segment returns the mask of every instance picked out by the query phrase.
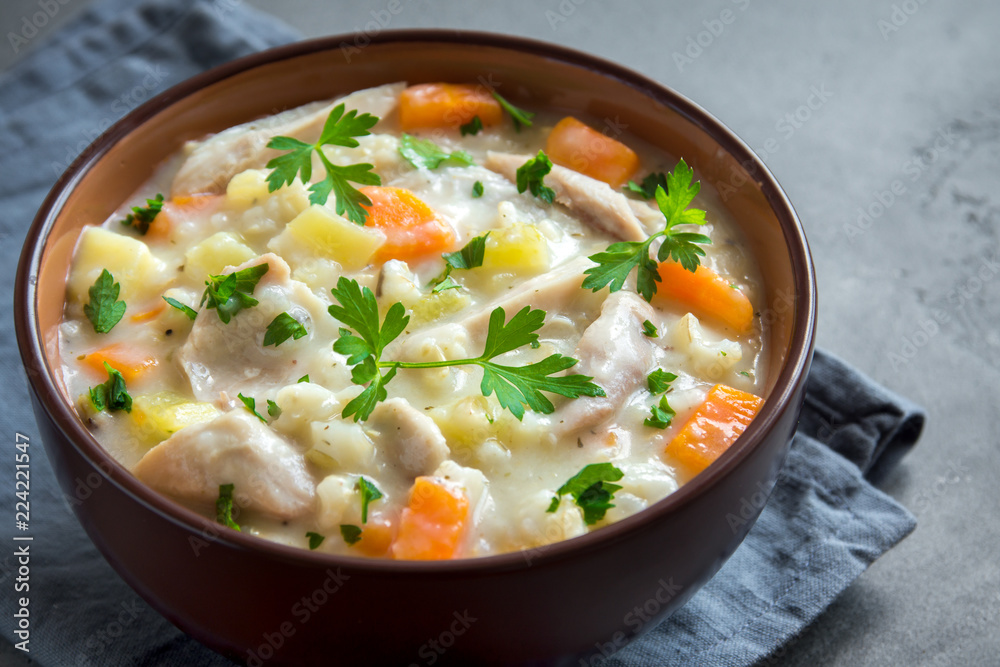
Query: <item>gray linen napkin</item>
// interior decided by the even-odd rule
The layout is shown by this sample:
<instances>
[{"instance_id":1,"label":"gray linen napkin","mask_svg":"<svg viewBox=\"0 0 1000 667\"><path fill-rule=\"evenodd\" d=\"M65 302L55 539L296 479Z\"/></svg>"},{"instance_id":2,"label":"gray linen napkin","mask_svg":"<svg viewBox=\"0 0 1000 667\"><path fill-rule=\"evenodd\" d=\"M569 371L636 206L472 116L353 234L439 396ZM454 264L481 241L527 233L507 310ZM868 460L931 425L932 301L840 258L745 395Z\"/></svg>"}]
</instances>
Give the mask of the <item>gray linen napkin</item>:
<instances>
[{"instance_id":1,"label":"gray linen napkin","mask_svg":"<svg viewBox=\"0 0 1000 667\"><path fill-rule=\"evenodd\" d=\"M773 495L745 541L714 579L673 617L612 656L613 646L601 647L610 657L593 661L610 665L747 665L781 653L781 646L814 618L872 562L908 534L916 524L911 514L868 481L890 469L918 438L925 418L920 408L886 390L822 350L814 361L799 429ZM136 4L122 0L107 0L90 8L0 78L0 240L0 299L9 314L16 258L30 220L60 171L112 122L151 96L194 74L238 56L297 39L299 35L276 20L232 1L152 0ZM0 417L8 440L17 432L30 437L31 491L30 657L40 665L231 665L174 628L125 585L92 546L60 493L35 429L9 318L0 339L0 377L8 391ZM10 619L16 608L14 588L18 565L9 548L0 557L0 617ZM0 507L14 507L12 482L2 482ZM13 454L0 461L3 480L14 480ZM0 625L5 641L19 641L7 620Z\"/></svg>"}]
</instances>

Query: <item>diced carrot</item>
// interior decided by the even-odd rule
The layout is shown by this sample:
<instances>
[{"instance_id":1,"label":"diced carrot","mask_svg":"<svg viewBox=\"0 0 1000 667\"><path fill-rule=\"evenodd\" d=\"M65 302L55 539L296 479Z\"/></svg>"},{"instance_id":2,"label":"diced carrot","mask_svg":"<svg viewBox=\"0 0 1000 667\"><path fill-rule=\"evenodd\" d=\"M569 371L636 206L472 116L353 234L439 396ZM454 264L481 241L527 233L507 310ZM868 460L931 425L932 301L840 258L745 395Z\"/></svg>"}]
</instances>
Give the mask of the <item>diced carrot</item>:
<instances>
[{"instance_id":1,"label":"diced carrot","mask_svg":"<svg viewBox=\"0 0 1000 667\"><path fill-rule=\"evenodd\" d=\"M471 121L477 115L485 128L497 124L502 120L502 108L498 102L484 86L467 84L428 83L411 86L404 90L400 97L400 123L402 130L407 131L422 128L456 128Z\"/></svg>"},{"instance_id":2,"label":"diced carrot","mask_svg":"<svg viewBox=\"0 0 1000 667\"><path fill-rule=\"evenodd\" d=\"M368 556L375 557L386 556L394 537L392 524L387 521L369 518L369 522L362 526L361 539L354 545L356 549Z\"/></svg>"},{"instance_id":3,"label":"diced carrot","mask_svg":"<svg viewBox=\"0 0 1000 667\"><path fill-rule=\"evenodd\" d=\"M220 204L222 199L222 195L205 195L178 196L166 201L159 212L150 224L144 239L148 241L164 241L168 240L176 224L197 214L207 212Z\"/></svg>"},{"instance_id":4,"label":"diced carrot","mask_svg":"<svg viewBox=\"0 0 1000 667\"><path fill-rule=\"evenodd\" d=\"M554 163L564 166L606 183L616 189L621 187L638 169L640 165L639 159L635 152L622 143L595 130L573 117L567 115L551 130L546 143L546 153Z\"/></svg>"},{"instance_id":5,"label":"diced carrot","mask_svg":"<svg viewBox=\"0 0 1000 667\"><path fill-rule=\"evenodd\" d=\"M369 214L366 225L380 229L386 235L386 241L374 254L375 261L382 262L392 259L410 260L451 250L455 242L455 233L447 224L438 219L433 210L409 190L401 188L369 186L359 190L372 200L372 207L365 207Z\"/></svg>"},{"instance_id":6,"label":"diced carrot","mask_svg":"<svg viewBox=\"0 0 1000 667\"><path fill-rule=\"evenodd\" d=\"M89 353L84 356L82 361L96 371L98 376L107 376L107 372L103 365L105 361L112 367L120 372L127 383L131 382L137 378L146 371L158 365L158 360L154 356L120 343L116 343Z\"/></svg>"},{"instance_id":7,"label":"diced carrot","mask_svg":"<svg viewBox=\"0 0 1000 667\"><path fill-rule=\"evenodd\" d=\"M149 321L153 319L163 312L167 305L167 304L162 298L150 308L135 314L130 317L133 322L140 323Z\"/></svg>"},{"instance_id":8,"label":"diced carrot","mask_svg":"<svg viewBox=\"0 0 1000 667\"><path fill-rule=\"evenodd\" d=\"M753 307L747 296L739 289L713 270L704 266L699 266L695 272L690 272L677 262L667 261L659 264L658 271L663 282L659 283L654 299L662 301L676 301L691 309L698 316L704 316L717 320L741 333L746 332L752 327L754 314Z\"/></svg>"},{"instance_id":9,"label":"diced carrot","mask_svg":"<svg viewBox=\"0 0 1000 667\"><path fill-rule=\"evenodd\" d=\"M680 468L682 473L689 479L702 471L728 449L745 430L763 405L763 399L753 394L741 391L722 384L717 384L710 391L706 399L695 411L666 448L665 452L669 459Z\"/></svg>"},{"instance_id":10,"label":"diced carrot","mask_svg":"<svg viewBox=\"0 0 1000 667\"><path fill-rule=\"evenodd\" d=\"M408 507L404 508L400 517L398 533L390 551L396 559L420 560L440 560L453 558L463 535L470 503L464 493L447 485L441 480L430 477L417 477L411 491Z\"/></svg>"}]
</instances>

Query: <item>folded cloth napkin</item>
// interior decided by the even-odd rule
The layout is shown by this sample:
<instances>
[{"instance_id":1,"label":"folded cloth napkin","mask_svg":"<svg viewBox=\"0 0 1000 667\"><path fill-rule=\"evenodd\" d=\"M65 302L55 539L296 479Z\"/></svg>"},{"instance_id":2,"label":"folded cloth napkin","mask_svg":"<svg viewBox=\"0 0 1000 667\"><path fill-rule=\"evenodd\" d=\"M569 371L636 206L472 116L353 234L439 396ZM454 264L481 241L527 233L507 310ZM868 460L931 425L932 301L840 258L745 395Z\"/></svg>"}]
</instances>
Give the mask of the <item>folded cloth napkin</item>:
<instances>
[{"instance_id":1,"label":"folded cloth napkin","mask_svg":"<svg viewBox=\"0 0 1000 667\"><path fill-rule=\"evenodd\" d=\"M607 665L749 665L772 654L808 623L876 559L915 528L913 515L872 485L869 478L887 471L918 438L925 417L919 408L879 386L828 353L818 351L811 370L802 419L774 493L743 544L712 581L671 618L604 661ZM91 7L0 77L0 213L1 297L10 313L14 266L28 224L56 177L83 148L121 115L174 83L227 60L300 37L272 18L232 1L107 0ZM0 342L0 370L7 393L1 418L7 439L17 431L30 437L31 483L30 658L40 665L227 665L231 663L182 634L141 600L116 575L90 543L61 494L37 436L9 319ZM16 558L5 548L0 569L0 634L14 644ZM0 507L14 507L14 490L9 480L0 491ZM14 456L2 456L3 479L13 480Z\"/></svg>"}]
</instances>

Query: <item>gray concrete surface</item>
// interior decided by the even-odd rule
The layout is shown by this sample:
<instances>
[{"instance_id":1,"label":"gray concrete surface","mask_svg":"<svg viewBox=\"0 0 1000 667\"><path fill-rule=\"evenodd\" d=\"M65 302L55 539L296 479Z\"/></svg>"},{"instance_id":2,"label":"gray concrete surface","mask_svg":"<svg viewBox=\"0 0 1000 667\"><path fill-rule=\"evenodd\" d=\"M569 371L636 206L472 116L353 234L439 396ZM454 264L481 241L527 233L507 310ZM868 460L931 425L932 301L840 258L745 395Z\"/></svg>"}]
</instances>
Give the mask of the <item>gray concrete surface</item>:
<instances>
[{"instance_id":1,"label":"gray concrete surface","mask_svg":"<svg viewBox=\"0 0 1000 667\"><path fill-rule=\"evenodd\" d=\"M248 0L250 4L278 14L308 36L385 28L454 27L520 34L587 51L633 68L680 91L712 112L757 150L785 188L806 226L817 267L820 292L819 342L886 385L926 406L930 415L922 442L881 486L917 514L917 532L875 564L819 618L766 665L1000 665L1000 510L997 412L1000 405L1000 121L1000 6L983 1L853 0L830 2L719 0L704 3L547 0L502 3L412 0L385 26L378 22L386 3ZM17 61L6 34L37 10L39 0L2 0L0 68ZM88 0L68 0L45 30L68 18ZM0 647L1 664L28 664L12 648Z\"/></svg>"}]
</instances>

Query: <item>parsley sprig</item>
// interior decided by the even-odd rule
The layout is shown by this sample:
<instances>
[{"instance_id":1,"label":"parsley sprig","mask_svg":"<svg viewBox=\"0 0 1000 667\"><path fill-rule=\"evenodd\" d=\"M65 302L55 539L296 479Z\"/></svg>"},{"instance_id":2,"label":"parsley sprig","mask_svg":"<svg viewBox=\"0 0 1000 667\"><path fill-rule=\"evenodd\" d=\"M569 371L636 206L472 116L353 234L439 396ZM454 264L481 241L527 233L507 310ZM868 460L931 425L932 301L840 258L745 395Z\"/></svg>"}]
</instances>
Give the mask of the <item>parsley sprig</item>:
<instances>
[{"instance_id":1,"label":"parsley sprig","mask_svg":"<svg viewBox=\"0 0 1000 667\"><path fill-rule=\"evenodd\" d=\"M474 160L467 152L460 150L449 153L430 140L422 139L403 133L400 140L399 151L400 155L415 168L433 170L445 163L449 163L462 166L470 166L475 164Z\"/></svg>"},{"instance_id":2,"label":"parsley sprig","mask_svg":"<svg viewBox=\"0 0 1000 667\"><path fill-rule=\"evenodd\" d=\"M650 407L651 415L643 421L646 426L662 429L668 428L676 414L669 404L666 394L670 392L672 383L677 379L677 375L658 368L647 377L648 388L652 394L663 394L658 404Z\"/></svg>"},{"instance_id":3,"label":"parsley sprig","mask_svg":"<svg viewBox=\"0 0 1000 667\"><path fill-rule=\"evenodd\" d=\"M111 366L105 361L103 365L109 376L108 380L89 389L89 397L95 409L99 411L106 410L111 412L121 410L130 413L132 408L132 398L127 389L125 380L122 374Z\"/></svg>"},{"instance_id":4,"label":"parsley sprig","mask_svg":"<svg viewBox=\"0 0 1000 667\"><path fill-rule=\"evenodd\" d=\"M224 323L228 324L232 316L244 309L255 306L259 303L252 295L258 282L268 272L269 266L266 262L228 274L218 275L210 275L200 305L210 309L216 309L220 319Z\"/></svg>"},{"instance_id":5,"label":"parsley sprig","mask_svg":"<svg viewBox=\"0 0 1000 667\"><path fill-rule=\"evenodd\" d=\"M615 506L610 503L615 492L621 489L620 485L610 483L620 480L625 475L622 471L609 462L603 462L586 466L558 489L547 511L554 512L558 509L563 495L571 495L578 506L583 510L585 524L591 525L604 518L607 511Z\"/></svg>"},{"instance_id":6,"label":"parsley sprig","mask_svg":"<svg viewBox=\"0 0 1000 667\"><path fill-rule=\"evenodd\" d=\"M286 183L291 184L299 174L303 183L309 183L312 175L312 152L317 153L326 171L325 179L309 186L310 203L320 205L325 204L332 191L336 197L336 212L359 225L364 225L368 214L364 207L373 205L371 200L349 183L353 182L364 185L381 185L381 178L371 171L374 166L366 163L343 166L333 165L322 150L322 146L331 145L352 148L360 145L355 138L371 134L368 130L378 122L379 118L367 113L358 115L357 110L345 111L345 104L339 104L330 113L318 141L313 145L288 136L275 136L268 143L266 147L289 152L269 161L266 166L271 172L267 177L269 192L274 192Z\"/></svg>"},{"instance_id":7,"label":"parsley sprig","mask_svg":"<svg viewBox=\"0 0 1000 667\"><path fill-rule=\"evenodd\" d=\"M101 274L89 289L90 300L84 307L84 313L91 322L96 333L107 333L120 321L126 309L126 302L117 300L121 289L120 283L115 282L112 274L106 269L102 269Z\"/></svg>"},{"instance_id":8,"label":"parsley sprig","mask_svg":"<svg viewBox=\"0 0 1000 667\"><path fill-rule=\"evenodd\" d=\"M495 392L499 403L519 419L523 418L525 407L544 414L551 414L555 407L542 391L572 398L583 396L605 396L603 389L592 382L592 377L581 375L554 376L554 374L574 366L578 360L555 353L538 362L519 367L498 364L493 359L521 347L538 343L537 331L544 323L545 311L526 306L507 321L502 306L491 312L483 354L476 358L422 362L381 360L382 352L388 344L402 333L409 321L402 303L391 304L380 326L378 305L370 289L360 287L356 281L341 277L332 293L338 303L329 307L330 314L351 329L342 328L333 350L348 356L347 363L352 366L352 380L358 385L367 385L362 393L346 405L342 413L343 418L354 416L354 421L365 421L377 404L388 396L385 387L400 368L412 369L470 365L479 365L483 370L481 392L487 397Z\"/></svg>"},{"instance_id":9,"label":"parsley sprig","mask_svg":"<svg viewBox=\"0 0 1000 667\"><path fill-rule=\"evenodd\" d=\"M591 289L595 292L608 285L611 292L620 290L633 269L637 269L636 290L649 302L657 290L656 283L661 281L657 263L648 255L651 244L661 236L663 240L655 256L661 263L671 258L680 263L686 270L694 272L700 264L700 256L705 256L705 251L698 245L711 244L711 239L704 234L676 231L676 226L691 224L704 225L706 211L688 207L700 190L700 182L692 182L693 173L682 158L673 171L666 178L668 187L656 186L655 195L658 206L666 221L664 229L639 242L618 242L609 246L606 251L589 256L598 266L585 270L587 276L581 287Z\"/></svg>"},{"instance_id":10,"label":"parsley sprig","mask_svg":"<svg viewBox=\"0 0 1000 667\"><path fill-rule=\"evenodd\" d=\"M263 346L273 345L276 347L290 338L297 340L307 335L308 331L300 322L286 312L282 312L274 318L267 327L263 341Z\"/></svg>"},{"instance_id":11,"label":"parsley sprig","mask_svg":"<svg viewBox=\"0 0 1000 667\"><path fill-rule=\"evenodd\" d=\"M554 190L544 184L544 176L551 171L553 164L544 151L539 150L538 154L516 170L516 184L519 194L529 190L531 194L550 204L554 203L555 195Z\"/></svg>"},{"instance_id":12,"label":"parsley sprig","mask_svg":"<svg viewBox=\"0 0 1000 667\"><path fill-rule=\"evenodd\" d=\"M162 209L164 201L164 195L159 193L152 199L146 199L147 206L143 207L136 206L132 207L131 211L125 218L120 221L122 225L128 226L137 230L140 235L145 235L148 231L150 225Z\"/></svg>"},{"instance_id":13,"label":"parsley sprig","mask_svg":"<svg viewBox=\"0 0 1000 667\"><path fill-rule=\"evenodd\" d=\"M370 481L361 475L356 482L356 489L361 493L362 519L362 524L367 523L369 505L376 500L383 498L383 493Z\"/></svg>"},{"instance_id":14,"label":"parsley sprig","mask_svg":"<svg viewBox=\"0 0 1000 667\"><path fill-rule=\"evenodd\" d=\"M495 91L491 91L492 96L496 99L504 110L510 115L514 125L515 130L519 132L522 126L528 127L532 126L532 119L535 114L519 108L512 104Z\"/></svg>"}]
</instances>

